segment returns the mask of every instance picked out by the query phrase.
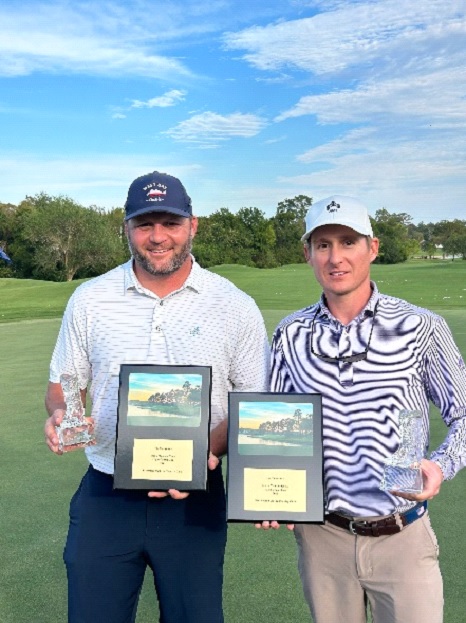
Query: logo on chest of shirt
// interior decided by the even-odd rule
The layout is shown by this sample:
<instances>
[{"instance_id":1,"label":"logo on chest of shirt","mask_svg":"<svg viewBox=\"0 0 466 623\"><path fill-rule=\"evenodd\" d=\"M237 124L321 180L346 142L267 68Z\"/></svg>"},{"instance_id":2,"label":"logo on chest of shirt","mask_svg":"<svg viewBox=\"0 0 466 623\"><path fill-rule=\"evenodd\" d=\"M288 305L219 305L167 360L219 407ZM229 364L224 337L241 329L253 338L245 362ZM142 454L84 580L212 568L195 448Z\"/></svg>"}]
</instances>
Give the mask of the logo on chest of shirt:
<instances>
[{"instance_id":1,"label":"logo on chest of shirt","mask_svg":"<svg viewBox=\"0 0 466 623\"><path fill-rule=\"evenodd\" d=\"M200 327L198 326L194 326L196 327L192 327L189 331L189 335L193 337L196 336L200 335Z\"/></svg>"}]
</instances>

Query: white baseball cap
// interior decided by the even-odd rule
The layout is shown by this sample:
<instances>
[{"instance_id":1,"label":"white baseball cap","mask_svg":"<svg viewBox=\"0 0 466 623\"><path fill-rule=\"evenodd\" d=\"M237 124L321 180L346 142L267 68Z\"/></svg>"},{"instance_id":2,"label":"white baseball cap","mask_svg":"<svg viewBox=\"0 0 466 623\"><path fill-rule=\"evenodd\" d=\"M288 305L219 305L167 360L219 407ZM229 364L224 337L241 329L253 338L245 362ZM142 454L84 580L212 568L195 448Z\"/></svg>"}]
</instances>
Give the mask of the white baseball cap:
<instances>
[{"instance_id":1,"label":"white baseball cap","mask_svg":"<svg viewBox=\"0 0 466 623\"><path fill-rule=\"evenodd\" d=\"M373 232L368 213L367 207L357 199L351 197L339 195L334 195L321 200L311 205L306 215L305 220L306 233L300 238L303 242L307 241L312 233L318 226L335 224L347 226L361 234L373 237Z\"/></svg>"}]
</instances>

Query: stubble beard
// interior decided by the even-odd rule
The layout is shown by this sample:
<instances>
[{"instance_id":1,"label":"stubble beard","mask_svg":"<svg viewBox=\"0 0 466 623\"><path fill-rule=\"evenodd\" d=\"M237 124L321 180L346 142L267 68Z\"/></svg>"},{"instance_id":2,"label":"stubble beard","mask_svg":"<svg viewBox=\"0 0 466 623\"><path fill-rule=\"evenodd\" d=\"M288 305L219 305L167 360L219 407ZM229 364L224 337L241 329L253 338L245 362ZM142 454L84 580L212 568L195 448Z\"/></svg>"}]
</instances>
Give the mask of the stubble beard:
<instances>
[{"instance_id":1,"label":"stubble beard","mask_svg":"<svg viewBox=\"0 0 466 623\"><path fill-rule=\"evenodd\" d=\"M173 257L160 267L156 268L147 257L138 251L134 246L128 237L128 245L132 256L136 264L145 271L153 276L171 275L180 269L189 257L191 253L193 236L191 234L187 241L178 252L174 253Z\"/></svg>"}]
</instances>

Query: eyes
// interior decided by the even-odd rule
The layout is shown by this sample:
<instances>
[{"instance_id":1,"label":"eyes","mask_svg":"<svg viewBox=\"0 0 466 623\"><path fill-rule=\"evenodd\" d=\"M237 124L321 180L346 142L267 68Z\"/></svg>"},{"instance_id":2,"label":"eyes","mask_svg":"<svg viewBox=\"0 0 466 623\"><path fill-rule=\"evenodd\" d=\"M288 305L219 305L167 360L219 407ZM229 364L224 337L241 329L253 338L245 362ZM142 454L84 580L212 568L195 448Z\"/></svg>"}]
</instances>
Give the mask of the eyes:
<instances>
[{"instance_id":1,"label":"eyes","mask_svg":"<svg viewBox=\"0 0 466 623\"><path fill-rule=\"evenodd\" d=\"M172 230L176 230L182 226L182 223L176 220L168 219L157 223L164 228ZM141 222L136 222L134 226L137 230L142 231L151 231L156 223L149 221L139 221Z\"/></svg>"},{"instance_id":2,"label":"eyes","mask_svg":"<svg viewBox=\"0 0 466 623\"><path fill-rule=\"evenodd\" d=\"M330 242L323 240L318 240L314 242L313 247L316 251L322 250L322 251L330 249L332 245ZM356 245L358 239L347 238L340 241L339 244L342 248L350 248Z\"/></svg>"}]
</instances>

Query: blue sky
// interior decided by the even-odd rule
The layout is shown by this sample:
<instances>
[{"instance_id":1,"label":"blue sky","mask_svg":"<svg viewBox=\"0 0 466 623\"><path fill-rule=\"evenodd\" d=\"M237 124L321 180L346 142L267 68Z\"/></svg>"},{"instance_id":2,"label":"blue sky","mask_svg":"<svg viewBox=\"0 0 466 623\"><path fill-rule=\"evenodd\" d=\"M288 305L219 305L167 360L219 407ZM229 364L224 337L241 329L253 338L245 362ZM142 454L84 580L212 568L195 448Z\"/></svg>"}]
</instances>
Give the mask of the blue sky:
<instances>
[{"instance_id":1,"label":"blue sky","mask_svg":"<svg viewBox=\"0 0 466 623\"><path fill-rule=\"evenodd\" d=\"M239 426L254 428L258 428L260 423L267 421L278 421L287 418L293 418L294 414L297 409L301 409L303 415L309 415L313 413L313 405L309 403L298 403L280 402L239 402Z\"/></svg>"},{"instance_id":2,"label":"blue sky","mask_svg":"<svg viewBox=\"0 0 466 623\"><path fill-rule=\"evenodd\" d=\"M165 373L161 374L153 373L130 373L129 378L130 390L148 390L153 393L157 391L162 392L166 392L172 389L182 389L184 383L187 381L193 386L202 386L202 376L190 374L175 374Z\"/></svg>"},{"instance_id":3,"label":"blue sky","mask_svg":"<svg viewBox=\"0 0 466 623\"><path fill-rule=\"evenodd\" d=\"M466 177L466 0L321 0L189 0L165 1L133 0L100 2L3 0L0 11L0 201L16 203L41 191L67 195L84 204L110 208L124 205L128 186L135 177L155 169L179 176L185 184L197 215L207 215L224 206L233 211L254 205L272 217L279 201L303 193L317 200L332 194L351 194L366 202L373 216L378 208L410 213L415 223L465 217Z\"/></svg>"}]
</instances>

